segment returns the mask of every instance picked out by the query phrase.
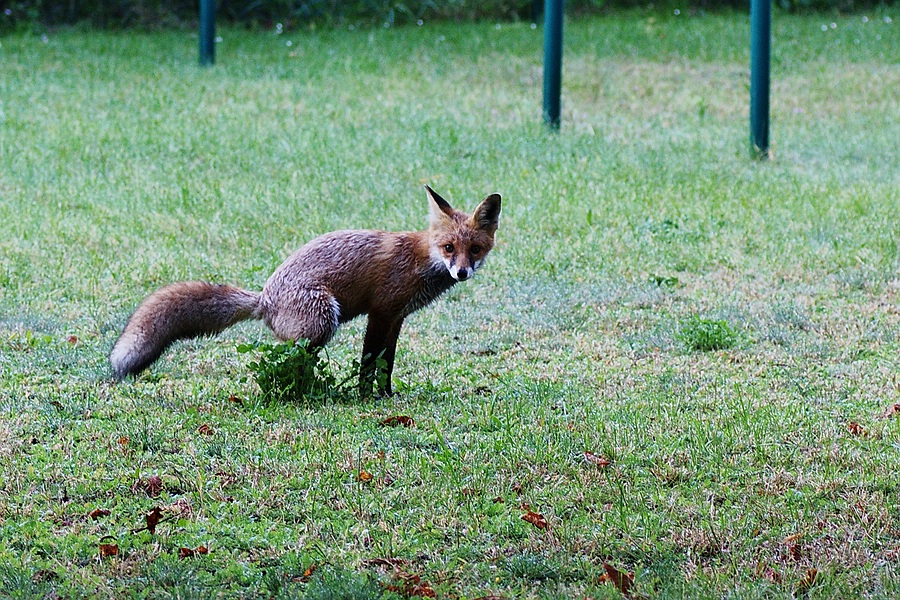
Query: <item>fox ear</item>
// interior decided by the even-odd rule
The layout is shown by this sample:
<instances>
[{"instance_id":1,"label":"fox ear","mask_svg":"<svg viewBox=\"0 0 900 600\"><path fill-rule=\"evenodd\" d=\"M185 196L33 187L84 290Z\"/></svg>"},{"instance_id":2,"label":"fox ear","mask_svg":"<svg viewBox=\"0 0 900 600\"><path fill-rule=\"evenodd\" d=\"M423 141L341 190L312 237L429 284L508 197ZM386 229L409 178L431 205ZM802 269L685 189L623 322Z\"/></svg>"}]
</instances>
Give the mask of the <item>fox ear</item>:
<instances>
[{"instance_id":1,"label":"fox ear","mask_svg":"<svg viewBox=\"0 0 900 600\"><path fill-rule=\"evenodd\" d=\"M452 217L455 211L445 199L444 199L427 185L425 185L426 192L429 198L429 211L430 221L435 224L439 223L448 217Z\"/></svg>"},{"instance_id":2,"label":"fox ear","mask_svg":"<svg viewBox=\"0 0 900 600\"><path fill-rule=\"evenodd\" d=\"M501 196L495 193L486 197L477 207L473 212L472 216L472 220L478 228L490 231L495 231L498 227L501 208Z\"/></svg>"}]
</instances>

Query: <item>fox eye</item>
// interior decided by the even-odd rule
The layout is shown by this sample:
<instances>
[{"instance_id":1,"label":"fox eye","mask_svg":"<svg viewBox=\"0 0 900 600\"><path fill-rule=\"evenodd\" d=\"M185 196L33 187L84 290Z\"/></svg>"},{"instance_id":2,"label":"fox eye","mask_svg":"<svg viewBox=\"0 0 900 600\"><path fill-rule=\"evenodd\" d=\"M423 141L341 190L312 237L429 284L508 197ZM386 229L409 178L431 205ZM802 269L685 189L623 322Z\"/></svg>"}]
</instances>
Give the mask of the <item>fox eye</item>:
<instances>
[{"instance_id":1,"label":"fox eye","mask_svg":"<svg viewBox=\"0 0 900 600\"><path fill-rule=\"evenodd\" d=\"M443 246L444 251L448 253L452 253L454 251L454 247L452 243L448 243Z\"/></svg>"},{"instance_id":2,"label":"fox eye","mask_svg":"<svg viewBox=\"0 0 900 600\"><path fill-rule=\"evenodd\" d=\"M470 252L474 255L476 255L481 254L482 250L481 246L477 245L473 245L470 249Z\"/></svg>"}]
</instances>

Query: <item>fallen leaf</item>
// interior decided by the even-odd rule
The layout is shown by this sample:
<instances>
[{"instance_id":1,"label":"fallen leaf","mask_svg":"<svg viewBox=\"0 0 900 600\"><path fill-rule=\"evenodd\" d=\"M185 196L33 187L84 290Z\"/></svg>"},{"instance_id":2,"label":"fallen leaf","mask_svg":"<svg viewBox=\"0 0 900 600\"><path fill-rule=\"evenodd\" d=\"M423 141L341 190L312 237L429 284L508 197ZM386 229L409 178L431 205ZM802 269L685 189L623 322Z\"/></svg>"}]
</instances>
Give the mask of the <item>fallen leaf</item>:
<instances>
[{"instance_id":1,"label":"fallen leaf","mask_svg":"<svg viewBox=\"0 0 900 600\"><path fill-rule=\"evenodd\" d=\"M602 564L609 582L610 582L627 598L631 598L631 589L633 585L634 574L619 570L607 563Z\"/></svg>"},{"instance_id":2,"label":"fallen leaf","mask_svg":"<svg viewBox=\"0 0 900 600\"><path fill-rule=\"evenodd\" d=\"M529 511L520 518L531 524L539 529L545 530L549 529L549 525L545 518L542 514Z\"/></svg>"},{"instance_id":3,"label":"fallen leaf","mask_svg":"<svg viewBox=\"0 0 900 600\"><path fill-rule=\"evenodd\" d=\"M202 545L194 549L189 548L185 547L180 548L179 553L179 558L183 559L208 554L208 548Z\"/></svg>"},{"instance_id":4,"label":"fallen leaf","mask_svg":"<svg viewBox=\"0 0 900 600\"><path fill-rule=\"evenodd\" d=\"M415 426L415 421L411 417L404 415L399 415L386 418L379 422L380 426L391 427L401 426L406 427L411 427Z\"/></svg>"},{"instance_id":5,"label":"fallen leaf","mask_svg":"<svg viewBox=\"0 0 900 600\"><path fill-rule=\"evenodd\" d=\"M165 512L169 513L177 517L185 518L190 517L193 511L193 508L189 500L185 498L180 498L173 503L160 508Z\"/></svg>"},{"instance_id":6,"label":"fallen leaf","mask_svg":"<svg viewBox=\"0 0 900 600\"><path fill-rule=\"evenodd\" d=\"M807 571L803 579L797 584L797 595L806 596L810 590L815 584L817 579L818 573L817 569L813 568L807 569Z\"/></svg>"},{"instance_id":7,"label":"fallen leaf","mask_svg":"<svg viewBox=\"0 0 900 600\"><path fill-rule=\"evenodd\" d=\"M386 590L400 595L405 598L421 597L428 598L436 598L436 592L427 581L423 581L419 575L405 573L397 569L393 576L395 581L399 581L399 585L388 584L384 586Z\"/></svg>"},{"instance_id":8,"label":"fallen leaf","mask_svg":"<svg viewBox=\"0 0 900 600\"><path fill-rule=\"evenodd\" d=\"M78 343L78 338L74 335L69 335L71 336L67 336L66 340L68 344L74 345Z\"/></svg>"},{"instance_id":9,"label":"fallen leaf","mask_svg":"<svg viewBox=\"0 0 900 600\"><path fill-rule=\"evenodd\" d=\"M584 454L585 459L588 463L596 465L599 468L604 468L610 465L611 461L606 458L592 453L588 451L585 451Z\"/></svg>"},{"instance_id":10,"label":"fallen leaf","mask_svg":"<svg viewBox=\"0 0 900 600\"><path fill-rule=\"evenodd\" d=\"M40 583L52 581L55 581L59 579L59 575L54 571L46 569L41 569L34 572L31 577L32 581L36 583Z\"/></svg>"},{"instance_id":11,"label":"fallen leaf","mask_svg":"<svg viewBox=\"0 0 900 600\"><path fill-rule=\"evenodd\" d=\"M883 418L890 418L900 413L900 403L896 403L889 407L882 415Z\"/></svg>"},{"instance_id":12,"label":"fallen leaf","mask_svg":"<svg viewBox=\"0 0 900 600\"><path fill-rule=\"evenodd\" d=\"M202 435L209 436L213 436L215 432L213 428L208 424L204 424L197 428L197 432Z\"/></svg>"},{"instance_id":13,"label":"fallen leaf","mask_svg":"<svg viewBox=\"0 0 900 600\"><path fill-rule=\"evenodd\" d=\"M156 527L160 521L162 516L161 508L157 506L145 515L146 528L151 534L155 534Z\"/></svg>"},{"instance_id":14,"label":"fallen leaf","mask_svg":"<svg viewBox=\"0 0 900 600\"><path fill-rule=\"evenodd\" d=\"M776 571L771 567L767 567L764 569L763 576L764 578L774 583L778 584L782 583L782 576Z\"/></svg>"},{"instance_id":15,"label":"fallen leaf","mask_svg":"<svg viewBox=\"0 0 900 600\"><path fill-rule=\"evenodd\" d=\"M243 405L243 400L239 397L233 394L229 396L228 401L239 405Z\"/></svg>"},{"instance_id":16,"label":"fallen leaf","mask_svg":"<svg viewBox=\"0 0 900 600\"><path fill-rule=\"evenodd\" d=\"M363 560L362 564L365 566L388 566L393 568L397 568L406 564L406 560L399 558L374 558Z\"/></svg>"},{"instance_id":17,"label":"fallen leaf","mask_svg":"<svg viewBox=\"0 0 900 600\"><path fill-rule=\"evenodd\" d=\"M359 482L364 483L370 483L373 479L373 475L366 471L360 471L357 478Z\"/></svg>"},{"instance_id":18,"label":"fallen leaf","mask_svg":"<svg viewBox=\"0 0 900 600\"><path fill-rule=\"evenodd\" d=\"M132 491L136 493L142 490L149 497L154 498L160 495L164 487L161 477L155 475L145 478L138 479L132 487Z\"/></svg>"},{"instance_id":19,"label":"fallen leaf","mask_svg":"<svg viewBox=\"0 0 900 600\"><path fill-rule=\"evenodd\" d=\"M858 422L852 421L847 424L847 429L850 434L856 436L862 436L866 435L866 431Z\"/></svg>"},{"instance_id":20,"label":"fallen leaf","mask_svg":"<svg viewBox=\"0 0 900 600\"><path fill-rule=\"evenodd\" d=\"M107 509L101 508L97 508L90 512L89 516L92 520L96 520L102 517L111 515L111 511Z\"/></svg>"},{"instance_id":21,"label":"fallen leaf","mask_svg":"<svg viewBox=\"0 0 900 600\"><path fill-rule=\"evenodd\" d=\"M104 543L104 540L110 540L115 541L115 538L112 536L105 536L100 539L99 548L99 553L102 558L116 556L119 554L119 546L115 543Z\"/></svg>"},{"instance_id":22,"label":"fallen leaf","mask_svg":"<svg viewBox=\"0 0 900 600\"><path fill-rule=\"evenodd\" d=\"M317 568L317 566L315 563L311 563L305 570L301 577L301 581L308 581Z\"/></svg>"},{"instance_id":23,"label":"fallen leaf","mask_svg":"<svg viewBox=\"0 0 900 600\"><path fill-rule=\"evenodd\" d=\"M501 496L497 496L493 498L492 501L495 504L500 503L504 503L505 501L505 499Z\"/></svg>"}]
</instances>

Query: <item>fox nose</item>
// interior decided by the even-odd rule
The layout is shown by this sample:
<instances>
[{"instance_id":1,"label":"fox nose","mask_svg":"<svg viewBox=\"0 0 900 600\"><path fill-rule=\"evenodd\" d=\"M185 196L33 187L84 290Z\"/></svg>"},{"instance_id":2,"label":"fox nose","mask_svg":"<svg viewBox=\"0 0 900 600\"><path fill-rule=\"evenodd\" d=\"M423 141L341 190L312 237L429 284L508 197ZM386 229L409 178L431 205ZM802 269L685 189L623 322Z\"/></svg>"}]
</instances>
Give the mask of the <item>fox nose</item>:
<instances>
[{"instance_id":1,"label":"fox nose","mask_svg":"<svg viewBox=\"0 0 900 600\"><path fill-rule=\"evenodd\" d=\"M468 270L464 269L460 269L457 273L457 278L459 281L463 281L468 279L470 275L469 274Z\"/></svg>"}]
</instances>

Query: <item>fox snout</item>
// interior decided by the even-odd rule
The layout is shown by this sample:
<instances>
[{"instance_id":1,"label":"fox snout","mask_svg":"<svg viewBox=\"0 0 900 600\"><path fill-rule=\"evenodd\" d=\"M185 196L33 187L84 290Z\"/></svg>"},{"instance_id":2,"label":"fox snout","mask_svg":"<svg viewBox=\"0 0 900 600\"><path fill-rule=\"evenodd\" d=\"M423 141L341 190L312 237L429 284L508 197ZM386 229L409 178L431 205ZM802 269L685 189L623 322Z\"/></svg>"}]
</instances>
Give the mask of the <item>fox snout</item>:
<instances>
[{"instance_id":1,"label":"fox snout","mask_svg":"<svg viewBox=\"0 0 900 600\"><path fill-rule=\"evenodd\" d=\"M454 266L450 268L450 273L453 278L458 281L464 281L470 278L474 275L474 269L465 267L459 268Z\"/></svg>"}]
</instances>

